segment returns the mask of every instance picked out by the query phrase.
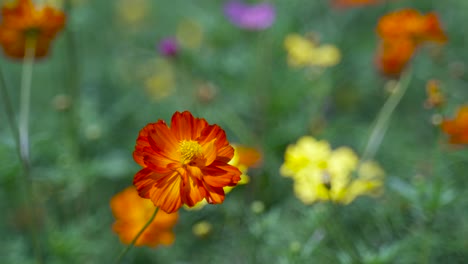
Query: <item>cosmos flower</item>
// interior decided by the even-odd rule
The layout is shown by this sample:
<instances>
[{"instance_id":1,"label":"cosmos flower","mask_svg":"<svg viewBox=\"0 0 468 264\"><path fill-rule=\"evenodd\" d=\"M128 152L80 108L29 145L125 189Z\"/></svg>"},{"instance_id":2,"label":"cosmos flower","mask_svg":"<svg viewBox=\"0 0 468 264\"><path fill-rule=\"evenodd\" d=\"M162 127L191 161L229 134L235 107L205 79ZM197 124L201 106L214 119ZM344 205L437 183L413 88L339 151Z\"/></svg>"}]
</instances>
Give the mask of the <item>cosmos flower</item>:
<instances>
[{"instance_id":1,"label":"cosmos flower","mask_svg":"<svg viewBox=\"0 0 468 264\"><path fill-rule=\"evenodd\" d=\"M318 201L323 201L330 200L338 203L347 204L351 203L357 197L363 195L371 195L378 194L383 184L384 171L374 162L367 161L360 164L357 156L350 148L342 147L332 150L327 141L318 141L310 136L306 136L299 139L296 144L288 146L285 155L285 161L280 170L281 174L294 180L294 191L297 197L305 204L311 204Z\"/></svg>"},{"instance_id":2,"label":"cosmos flower","mask_svg":"<svg viewBox=\"0 0 468 264\"><path fill-rule=\"evenodd\" d=\"M19 0L11 4L5 4L2 8L2 13L0 25L0 44L3 48L5 54L13 58L24 58L27 42L29 41L35 45L35 58L41 58L47 55L51 43L55 36L63 27L65 23L65 14L61 11L55 9L49 6L35 6L31 0Z\"/></svg>"},{"instance_id":3,"label":"cosmos flower","mask_svg":"<svg viewBox=\"0 0 468 264\"><path fill-rule=\"evenodd\" d=\"M464 105L459 108L457 113L454 119L444 119L441 124L441 127L444 132L449 135L449 142L453 144L468 144L468 105Z\"/></svg>"},{"instance_id":4,"label":"cosmos flower","mask_svg":"<svg viewBox=\"0 0 468 264\"><path fill-rule=\"evenodd\" d=\"M401 73L412 57L420 45L429 42L433 42L441 44L447 42L447 37L442 29L439 21L435 13L429 13L425 15L421 14L417 11L412 9L404 9L387 14L382 17L377 26L377 33L381 39L376 57L378 66L383 73L389 76L397 76Z\"/></svg>"},{"instance_id":5,"label":"cosmos flower","mask_svg":"<svg viewBox=\"0 0 468 264\"><path fill-rule=\"evenodd\" d=\"M233 0L226 3L224 7L224 12L227 17L231 23L240 28L251 30L263 30L268 28L275 22L276 12L274 6L268 3L261 3L254 5L249 5L237 0Z\"/></svg>"},{"instance_id":6,"label":"cosmos flower","mask_svg":"<svg viewBox=\"0 0 468 264\"><path fill-rule=\"evenodd\" d=\"M204 199L213 204L218 204L224 201L225 193L222 187L229 186L234 186L239 182L241 173L236 167L228 164L234 155L234 150L227 140L225 132L217 125L209 125L205 119L199 118L194 118L190 112L186 111L182 113L176 112L172 117L170 128L163 120L147 125L140 131L133 156L135 161L143 167L135 176L133 182L142 198L151 199L156 206L168 213L176 212L184 203L190 207Z\"/></svg>"},{"instance_id":7,"label":"cosmos flower","mask_svg":"<svg viewBox=\"0 0 468 264\"><path fill-rule=\"evenodd\" d=\"M176 38L172 37L168 37L161 40L158 44L158 50L160 54L166 57L173 57L177 56L179 50L179 46L177 42Z\"/></svg>"},{"instance_id":8,"label":"cosmos flower","mask_svg":"<svg viewBox=\"0 0 468 264\"><path fill-rule=\"evenodd\" d=\"M327 44L325 45L319 45L315 42L298 34L289 34L284 41L284 45L288 54L288 64L293 67L319 66L320 67L330 67L338 64L341 58L341 55L339 50L336 46Z\"/></svg>"},{"instance_id":9,"label":"cosmos flower","mask_svg":"<svg viewBox=\"0 0 468 264\"><path fill-rule=\"evenodd\" d=\"M117 194L112 198L110 203L112 211L116 219L112 227L114 232L118 234L122 243L129 244L148 221L153 213L155 208L152 202L146 199L141 198L133 185L125 189L121 192ZM172 228L176 223L178 219L178 213L168 214L161 210L159 210L155 218L149 226L145 230L135 243L136 246L142 246L144 245L154 247L160 244L165 245L171 245L175 238Z\"/></svg>"}]
</instances>

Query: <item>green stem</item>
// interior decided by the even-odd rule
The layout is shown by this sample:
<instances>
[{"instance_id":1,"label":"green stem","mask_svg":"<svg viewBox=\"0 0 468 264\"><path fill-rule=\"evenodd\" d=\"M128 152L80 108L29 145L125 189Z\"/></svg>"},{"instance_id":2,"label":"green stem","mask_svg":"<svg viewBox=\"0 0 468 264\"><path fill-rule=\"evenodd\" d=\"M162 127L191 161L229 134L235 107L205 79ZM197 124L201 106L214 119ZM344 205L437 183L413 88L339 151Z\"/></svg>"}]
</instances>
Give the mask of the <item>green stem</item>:
<instances>
[{"instance_id":1,"label":"green stem","mask_svg":"<svg viewBox=\"0 0 468 264\"><path fill-rule=\"evenodd\" d=\"M131 242L119 255L115 262L116 264L121 262L126 254L134 245L138 239L150 224L152 223L156 216L159 208L157 207L156 207L154 212L150 219L149 220L138 233Z\"/></svg>"},{"instance_id":2,"label":"green stem","mask_svg":"<svg viewBox=\"0 0 468 264\"><path fill-rule=\"evenodd\" d=\"M30 102L30 98L32 78L32 74L34 62L35 48L35 40L31 38L27 38L26 45L25 56L23 61L23 65L21 81L20 96L19 124L19 131L20 153L23 163L30 168L29 134L29 120Z\"/></svg>"},{"instance_id":3,"label":"green stem","mask_svg":"<svg viewBox=\"0 0 468 264\"><path fill-rule=\"evenodd\" d=\"M3 103L5 108L5 112L7 116L8 121L13 134L16 145L18 150L18 154L20 153L19 148L20 144L19 143L19 134L17 125L15 120L15 116L13 108L10 97L9 96L7 87L6 82L4 78L2 70L0 68L0 92L3 99Z\"/></svg>"},{"instance_id":4,"label":"green stem","mask_svg":"<svg viewBox=\"0 0 468 264\"><path fill-rule=\"evenodd\" d=\"M78 108L80 97L80 93L79 82L80 72L78 60L79 60L77 50L75 33L72 28L68 28L65 32L66 49L68 56L68 69L66 81L67 92L70 97L71 102L69 110L66 115L68 115L66 119L68 131L70 138L69 142L71 151L75 158L79 158L81 154L80 144L78 143L79 137L79 117ZM65 1L65 7L66 11L69 15L72 13L73 3L70 1Z\"/></svg>"},{"instance_id":5,"label":"green stem","mask_svg":"<svg viewBox=\"0 0 468 264\"><path fill-rule=\"evenodd\" d=\"M42 252L41 252L39 239L37 233L36 218L37 220L35 209L33 195L33 189L31 177L31 166L29 144L29 118L31 91L32 77L36 46L36 39L33 37L27 37L25 45L25 55L23 59L23 64L21 80L20 95L19 123L18 128L20 157L23 168L24 177L23 178L25 190L25 197L27 209L30 214L30 222L29 226L33 245L34 253L37 263L42 263Z\"/></svg>"},{"instance_id":6,"label":"green stem","mask_svg":"<svg viewBox=\"0 0 468 264\"><path fill-rule=\"evenodd\" d=\"M361 160L363 161L371 159L374 157L382 141L388 127L391 116L396 107L399 103L406 92L410 82L411 78L411 71L406 71L395 86L393 92L389 97L381 109L378 115L373 128L365 149Z\"/></svg>"}]
</instances>

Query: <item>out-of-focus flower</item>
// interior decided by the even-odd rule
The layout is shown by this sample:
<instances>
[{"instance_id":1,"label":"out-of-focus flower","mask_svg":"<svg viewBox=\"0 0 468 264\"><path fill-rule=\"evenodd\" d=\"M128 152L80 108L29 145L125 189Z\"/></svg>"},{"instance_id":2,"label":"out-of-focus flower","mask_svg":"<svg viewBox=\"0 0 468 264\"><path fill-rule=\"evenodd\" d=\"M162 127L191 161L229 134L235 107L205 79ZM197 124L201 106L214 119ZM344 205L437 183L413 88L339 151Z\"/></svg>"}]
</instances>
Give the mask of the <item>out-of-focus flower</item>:
<instances>
[{"instance_id":1,"label":"out-of-focus flower","mask_svg":"<svg viewBox=\"0 0 468 264\"><path fill-rule=\"evenodd\" d=\"M425 107L430 108L438 107L442 106L445 102L445 97L440 88L440 82L437 80L432 79L427 82L426 86L426 90L427 98L425 102Z\"/></svg>"},{"instance_id":2,"label":"out-of-focus flower","mask_svg":"<svg viewBox=\"0 0 468 264\"><path fill-rule=\"evenodd\" d=\"M140 131L133 156L135 161L143 167L135 176L133 182L141 197L151 199L155 205L168 213L175 212L184 204L191 207L204 199L213 204L218 204L224 201L225 193L222 187L229 186L234 186L239 182L241 173L236 167L228 164L234 155L234 150L227 140L225 132L217 125L209 125L205 119L199 118L194 118L190 112L186 111L182 113L176 112L172 117L170 128L163 120L147 125Z\"/></svg>"},{"instance_id":3,"label":"out-of-focus flower","mask_svg":"<svg viewBox=\"0 0 468 264\"><path fill-rule=\"evenodd\" d=\"M195 94L197 99L202 103L206 104L211 102L215 99L218 92L218 89L216 85L211 82L208 82L204 81L197 84L196 94Z\"/></svg>"},{"instance_id":4,"label":"out-of-focus flower","mask_svg":"<svg viewBox=\"0 0 468 264\"><path fill-rule=\"evenodd\" d=\"M53 106L56 111L65 111L69 110L72 105L72 98L68 95L62 94L58 94L60 95L57 95L53 98L52 103Z\"/></svg>"},{"instance_id":5,"label":"out-of-focus flower","mask_svg":"<svg viewBox=\"0 0 468 264\"><path fill-rule=\"evenodd\" d=\"M253 5L249 5L240 1L235 0L229 1L224 5L224 12L229 21L236 26L240 28L251 30L263 30L269 28L274 22L276 17L276 13L275 9L273 5L269 3L261 3Z\"/></svg>"},{"instance_id":6,"label":"out-of-focus flower","mask_svg":"<svg viewBox=\"0 0 468 264\"><path fill-rule=\"evenodd\" d=\"M193 234L198 237L200 238L204 238L208 236L211 232L212 230L212 226L209 222L205 221L201 221L193 225L192 230Z\"/></svg>"},{"instance_id":7,"label":"out-of-focus flower","mask_svg":"<svg viewBox=\"0 0 468 264\"><path fill-rule=\"evenodd\" d=\"M161 55L167 57L174 57L178 54L179 48L176 38L172 37L168 37L161 40L158 44L158 50Z\"/></svg>"},{"instance_id":8,"label":"out-of-focus flower","mask_svg":"<svg viewBox=\"0 0 468 264\"><path fill-rule=\"evenodd\" d=\"M189 49L197 49L201 44L203 40L204 35L202 27L198 21L193 19L184 19L177 25L176 36L177 42L183 47Z\"/></svg>"},{"instance_id":9,"label":"out-of-focus flower","mask_svg":"<svg viewBox=\"0 0 468 264\"><path fill-rule=\"evenodd\" d=\"M229 164L238 168L241 172L241 180L236 184L246 184L250 182L250 178L247 173L249 167L255 167L261 164L262 156L260 152L257 149L239 145L233 145L234 149L234 155ZM198 210L202 208L207 204L207 200L202 200L193 207L187 209ZM225 193L229 193L235 186L227 186L223 188Z\"/></svg>"},{"instance_id":10,"label":"out-of-focus flower","mask_svg":"<svg viewBox=\"0 0 468 264\"><path fill-rule=\"evenodd\" d=\"M404 9L387 14L380 19L377 27L377 31L380 37L385 39L404 38L409 38L417 44L426 41L431 41L443 43L447 42L447 36L443 31L437 16L435 13L429 13L424 15L413 9Z\"/></svg>"},{"instance_id":11,"label":"out-of-focus flower","mask_svg":"<svg viewBox=\"0 0 468 264\"><path fill-rule=\"evenodd\" d=\"M136 190L132 185L121 192L117 194L112 198L110 203L112 211L116 219L113 225L113 229L119 236L122 243L129 244L143 227L149 220L155 208L151 201L141 198ZM175 238L172 228L176 223L178 219L178 213L168 214L161 210L159 210L155 218L145 230L138 239L135 244L137 246L142 246L144 245L152 247L156 246L160 244L165 245L171 245Z\"/></svg>"},{"instance_id":12,"label":"out-of-focus flower","mask_svg":"<svg viewBox=\"0 0 468 264\"><path fill-rule=\"evenodd\" d=\"M441 124L441 127L444 132L449 135L449 142L453 144L468 144L468 105L464 105L459 108L456 117L453 119L444 119Z\"/></svg>"},{"instance_id":13,"label":"out-of-focus flower","mask_svg":"<svg viewBox=\"0 0 468 264\"><path fill-rule=\"evenodd\" d=\"M405 9L393 12L386 15L381 18L377 26L377 32L381 39L377 55L377 63L384 74L391 76L398 76L407 64L419 46L427 42L434 42L442 44L447 41L447 37L442 29L439 21L435 13L429 13L425 15L421 14L417 11L412 9Z\"/></svg>"},{"instance_id":14,"label":"out-of-focus flower","mask_svg":"<svg viewBox=\"0 0 468 264\"><path fill-rule=\"evenodd\" d=\"M140 27L144 21L151 9L150 6L150 1L146 0L118 0L115 5L118 22L123 26L135 28Z\"/></svg>"},{"instance_id":15,"label":"out-of-focus flower","mask_svg":"<svg viewBox=\"0 0 468 264\"><path fill-rule=\"evenodd\" d=\"M35 58L42 58L48 54L49 46L56 35L63 27L65 23L65 14L61 11L48 6L37 6L30 0L19 0L10 4L6 4L2 7L2 11L0 27L0 43L4 50L5 54L13 58L24 58L27 45L34 45L35 49Z\"/></svg>"},{"instance_id":16,"label":"out-of-focus flower","mask_svg":"<svg viewBox=\"0 0 468 264\"><path fill-rule=\"evenodd\" d=\"M350 8L364 6L369 5L373 5L382 2L381 0L332 0L332 5L336 8Z\"/></svg>"},{"instance_id":17,"label":"out-of-focus flower","mask_svg":"<svg viewBox=\"0 0 468 264\"><path fill-rule=\"evenodd\" d=\"M400 74L403 70L412 57L416 49L416 45L412 40L405 38L397 38L399 39L387 40L382 40L379 45L376 59L379 67L386 75L392 76L396 76Z\"/></svg>"},{"instance_id":18,"label":"out-of-focus flower","mask_svg":"<svg viewBox=\"0 0 468 264\"><path fill-rule=\"evenodd\" d=\"M383 183L384 172L376 163L369 161L364 162L359 165L358 158L350 148L341 147L333 151L327 141L318 141L310 136L306 136L299 139L297 144L288 146L285 155L285 161L280 170L281 174L286 177L291 177L294 181L294 190L297 197L306 204L311 204L318 201L331 200L339 203L348 204L361 195L368 195L377 194L380 190Z\"/></svg>"},{"instance_id":19,"label":"out-of-focus flower","mask_svg":"<svg viewBox=\"0 0 468 264\"><path fill-rule=\"evenodd\" d=\"M341 55L339 50L336 46L327 44L325 45L319 45L315 42L298 34L290 34L285 38L284 45L288 54L288 64L293 67L304 67L309 66L330 67L340 63Z\"/></svg>"},{"instance_id":20,"label":"out-of-focus flower","mask_svg":"<svg viewBox=\"0 0 468 264\"><path fill-rule=\"evenodd\" d=\"M153 59L143 64L137 68L139 79L144 79L144 87L146 92L153 101L159 101L171 95L175 91L176 87L176 80L175 71L169 60L159 58L157 59Z\"/></svg>"},{"instance_id":21,"label":"out-of-focus flower","mask_svg":"<svg viewBox=\"0 0 468 264\"><path fill-rule=\"evenodd\" d=\"M257 200L252 202L250 207L252 212L256 214L260 214L264 212L265 208L265 204L261 201Z\"/></svg>"}]
</instances>

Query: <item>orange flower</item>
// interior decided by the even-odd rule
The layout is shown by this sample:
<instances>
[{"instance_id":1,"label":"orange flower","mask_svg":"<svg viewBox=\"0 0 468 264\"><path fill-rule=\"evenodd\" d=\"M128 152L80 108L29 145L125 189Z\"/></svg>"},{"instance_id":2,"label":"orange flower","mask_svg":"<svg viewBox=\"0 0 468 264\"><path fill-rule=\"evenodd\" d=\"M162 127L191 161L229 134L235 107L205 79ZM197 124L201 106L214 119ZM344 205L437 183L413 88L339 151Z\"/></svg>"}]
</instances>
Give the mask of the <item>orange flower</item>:
<instances>
[{"instance_id":1,"label":"orange flower","mask_svg":"<svg viewBox=\"0 0 468 264\"><path fill-rule=\"evenodd\" d=\"M412 57L415 50L416 46L413 41L406 38L399 38L401 39L389 40L385 40L380 42L380 46L377 55L377 63L379 67L382 72L389 76L395 76L399 75Z\"/></svg>"},{"instance_id":2,"label":"orange flower","mask_svg":"<svg viewBox=\"0 0 468 264\"><path fill-rule=\"evenodd\" d=\"M155 205L168 213L175 212L184 204L191 207L205 198L209 203L218 204L223 202L225 195L223 187L236 185L240 179L241 172L235 167L228 164L234 154L234 150L227 140L225 132L218 125L209 125L205 119L194 118L190 112L186 111L182 113L176 112L172 117L170 128L163 120L147 125L140 131L133 156L135 161L143 167L135 176L133 182L141 197L151 199Z\"/></svg>"},{"instance_id":3,"label":"orange flower","mask_svg":"<svg viewBox=\"0 0 468 264\"><path fill-rule=\"evenodd\" d=\"M262 155L260 151L258 149L244 146L240 145L236 145L235 148L237 152L238 157L239 157L237 162L236 163L246 167L255 167L261 164L262 160Z\"/></svg>"},{"instance_id":4,"label":"orange flower","mask_svg":"<svg viewBox=\"0 0 468 264\"><path fill-rule=\"evenodd\" d=\"M151 217L152 213L154 212L155 208L151 201L141 198L134 187L130 186L121 192L117 194L112 198L110 203L112 211L117 221L113 225L113 229L119 236L123 244L130 244L134 238ZM154 220L141 235L136 242L135 245L140 246L146 245L152 247L156 246L160 244L167 245L171 245L176 237L171 230L178 220L178 214L168 214L161 210L159 210Z\"/></svg>"},{"instance_id":5,"label":"orange flower","mask_svg":"<svg viewBox=\"0 0 468 264\"><path fill-rule=\"evenodd\" d=\"M387 14L380 19L377 27L377 31L380 37L386 39L403 38L409 38L418 43L425 41L431 41L443 43L447 41L447 37L441 28L439 21L435 13L429 13L425 15L420 14L418 11L411 9L405 9Z\"/></svg>"},{"instance_id":6,"label":"orange flower","mask_svg":"<svg viewBox=\"0 0 468 264\"><path fill-rule=\"evenodd\" d=\"M441 124L441 127L444 132L449 135L449 142L453 144L468 144L468 105L460 107L454 120L450 120L444 119Z\"/></svg>"},{"instance_id":7,"label":"orange flower","mask_svg":"<svg viewBox=\"0 0 468 264\"><path fill-rule=\"evenodd\" d=\"M382 1L380 0L333 0L332 3L332 5L336 8L349 8L361 6L376 4Z\"/></svg>"},{"instance_id":8,"label":"orange flower","mask_svg":"<svg viewBox=\"0 0 468 264\"><path fill-rule=\"evenodd\" d=\"M383 73L392 76L399 75L406 65L418 47L428 41L443 43L447 41L447 37L441 28L439 21L435 13L430 13L423 15L417 11L412 9L403 9L386 15L381 18L377 26L377 34L381 37L380 46L377 56L377 62Z\"/></svg>"},{"instance_id":9,"label":"orange flower","mask_svg":"<svg viewBox=\"0 0 468 264\"><path fill-rule=\"evenodd\" d=\"M438 107L442 106L445 102L445 98L440 88L441 85L439 81L434 79L432 79L427 82L426 86L426 90L427 98L425 102L425 103L426 108L431 108Z\"/></svg>"},{"instance_id":10,"label":"orange flower","mask_svg":"<svg viewBox=\"0 0 468 264\"><path fill-rule=\"evenodd\" d=\"M27 40L35 42L35 57L40 58L47 55L50 43L58 32L61 30L65 22L65 13L48 6L39 7L34 5L31 0L19 0L13 4L2 6L2 20L0 24L0 42L6 54L14 58L23 58L25 54L26 44Z\"/></svg>"}]
</instances>

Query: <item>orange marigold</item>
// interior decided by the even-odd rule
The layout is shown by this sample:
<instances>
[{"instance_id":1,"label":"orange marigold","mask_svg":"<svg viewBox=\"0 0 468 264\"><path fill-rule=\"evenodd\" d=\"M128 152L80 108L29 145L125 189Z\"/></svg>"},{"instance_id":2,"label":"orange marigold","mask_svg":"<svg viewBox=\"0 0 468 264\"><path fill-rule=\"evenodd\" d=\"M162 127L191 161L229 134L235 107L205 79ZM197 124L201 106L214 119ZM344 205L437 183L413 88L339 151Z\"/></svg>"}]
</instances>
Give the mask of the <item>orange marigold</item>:
<instances>
[{"instance_id":1,"label":"orange marigold","mask_svg":"<svg viewBox=\"0 0 468 264\"><path fill-rule=\"evenodd\" d=\"M434 42L443 43L447 41L447 37L441 28L439 21L435 13L430 13L423 15L417 11L412 9L403 9L386 15L381 18L377 26L377 32L381 39L377 56L377 63L382 71L385 75L395 76L400 74L416 50L420 45L430 41Z\"/></svg>"},{"instance_id":2,"label":"orange marigold","mask_svg":"<svg viewBox=\"0 0 468 264\"><path fill-rule=\"evenodd\" d=\"M449 142L453 144L468 144L468 105L463 105L465 106L460 107L455 118L451 120L445 119L441 122L441 127L444 132L449 135Z\"/></svg>"},{"instance_id":3,"label":"orange marigold","mask_svg":"<svg viewBox=\"0 0 468 264\"><path fill-rule=\"evenodd\" d=\"M112 211L116 219L112 228L119 236L122 243L129 244L148 221L153 213L155 208L151 201L140 197L134 186L129 186L121 192L117 194L112 198L110 203ZM168 214L161 210L159 210L155 218L144 231L135 243L136 246L141 246L146 245L152 247L156 246L160 244L165 245L171 245L175 238L172 228L176 223L178 219L178 214Z\"/></svg>"},{"instance_id":4,"label":"orange marigold","mask_svg":"<svg viewBox=\"0 0 468 264\"><path fill-rule=\"evenodd\" d=\"M447 37L443 31L437 16L435 13L429 13L424 15L413 9L403 9L398 11L387 14L380 19L377 27L377 31L380 37L385 39L402 38L409 38L418 43L426 41L431 41L443 43L447 41Z\"/></svg>"},{"instance_id":5,"label":"orange marigold","mask_svg":"<svg viewBox=\"0 0 468 264\"><path fill-rule=\"evenodd\" d=\"M414 42L406 38L398 38L400 39L388 40L384 40L380 42L377 54L377 63L379 67L382 72L389 76L395 76L399 75L410 60L411 59L416 48L416 46Z\"/></svg>"},{"instance_id":6,"label":"orange marigold","mask_svg":"<svg viewBox=\"0 0 468 264\"><path fill-rule=\"evenodd\" d=\"M61 11L55 9L49 6L35 6L31 0L19 0L12 4L2 6L2 13L0 25L0 43L5 53L9 56L15 58L22 58L25 56L26 42L31 39L35 44L35 57L40 58L46 56L51 42L59 31L63 28L65 21L65 14Z\"/></svg>"},{"instance_id":7,"label":"orange marigold","mask_svg":"<svg viewBox=\"0 0 468 264\"><path fill-rule=\"evenodd\" d=\"M135 161L143 167L135 176L133 182L141 197L151 199L155 205L168 213L175 212L184 204L191 207L205 198L209 203L218 204L223 202L225 195L223 187L236 185L240 179L241 171L228 163L234 155L234 150L227 140L225 132L217 125L209 125L205 119L199 118L194 118L190 112L186 111L182 113L176 112L172 117L170 128L163 120L147 125L140 131L133 156Z\"/></svg>"}]
</instances>

